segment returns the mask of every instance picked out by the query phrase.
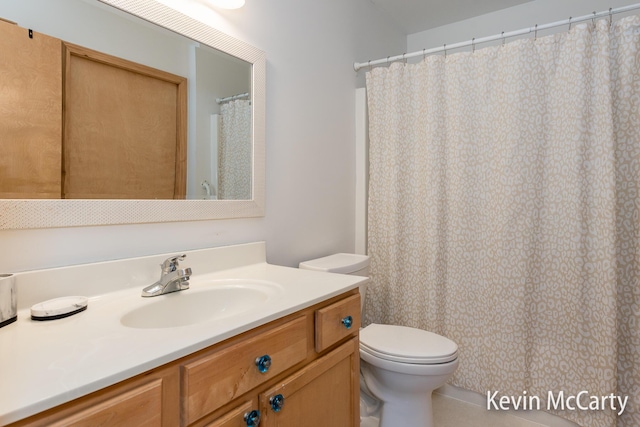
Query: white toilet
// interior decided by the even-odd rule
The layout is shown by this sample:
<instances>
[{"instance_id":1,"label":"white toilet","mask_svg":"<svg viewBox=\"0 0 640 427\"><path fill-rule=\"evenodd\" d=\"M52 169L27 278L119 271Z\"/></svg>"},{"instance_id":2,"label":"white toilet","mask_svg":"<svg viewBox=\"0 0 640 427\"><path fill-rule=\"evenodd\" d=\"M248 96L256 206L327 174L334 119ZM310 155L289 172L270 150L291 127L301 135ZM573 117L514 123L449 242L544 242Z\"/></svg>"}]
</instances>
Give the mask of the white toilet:
<instances>
[{"instance_id":1,"label":"white toilet","mask_svg":"<svg viewBox=\"0 0 640 427\"><path fill-rule=\"evenodd\" d=\"M369 420L379 417L379 427L396 427L400 426L423 427L433 427L431 398L432 391L445 384L458 367L457 346L453 341L439 335L420 329L394 325L371 324L360 330L361 388L361 414L362 426L369 425ZM300 263L299 267L303 269L363 276L369 276L369 256L341 253ZM359 287L363 304L366 292L366 284ZM371 405L371 401L380 403L376 411L376 405Z\"/></svg>"}]
</instances>

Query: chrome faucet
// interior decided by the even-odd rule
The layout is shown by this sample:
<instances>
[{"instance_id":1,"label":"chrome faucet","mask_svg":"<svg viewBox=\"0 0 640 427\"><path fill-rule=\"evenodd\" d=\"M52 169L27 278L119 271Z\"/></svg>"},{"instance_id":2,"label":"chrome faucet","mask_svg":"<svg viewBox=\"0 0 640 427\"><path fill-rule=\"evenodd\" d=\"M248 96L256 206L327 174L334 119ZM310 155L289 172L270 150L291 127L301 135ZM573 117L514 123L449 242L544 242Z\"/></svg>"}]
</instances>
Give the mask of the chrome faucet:
<instances>
[{"instance_id":1,"label":"chrome faucet","mask_svg":"<svg viewBox=\"0 0 640 427\"><path fill-rule=\"evenodd\" d=\"M146 287L142 291L142 297L150 297L157 296L173 292L189 289L189 283L188 281L192 273L191 268L179 269L179 261L185 260L186 254L171 257L167 259L160 265L162 269L161 276L159 280L153 284Z\"/></svg>"}]
</instances>

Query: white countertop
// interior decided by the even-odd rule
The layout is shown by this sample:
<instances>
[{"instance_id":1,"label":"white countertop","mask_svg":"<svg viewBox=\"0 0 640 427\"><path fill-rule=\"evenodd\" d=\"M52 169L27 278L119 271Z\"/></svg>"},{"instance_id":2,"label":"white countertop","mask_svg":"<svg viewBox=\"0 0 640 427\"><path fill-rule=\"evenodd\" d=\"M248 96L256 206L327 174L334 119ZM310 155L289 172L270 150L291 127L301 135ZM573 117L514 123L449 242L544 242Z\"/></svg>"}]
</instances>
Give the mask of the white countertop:
<instances>
[{"instance_id":1,"label":"white countertop","mask_svg":"<svg viewBox=\"0 0 640 427\"><path fill-rule=\"evenodd\" d=\"M264 249L258 248L258 256L247 257L245 266L241 260L233 263L234 268L226 269L220 266L200 275L194 266L190 289L181 292L195 291L207 281L227 279L244 279L252 281L268 281L278 284L279 292L252 310L227 317L179 327L152 329L141 329L126 327L119 321L125 313L163 297L142 298L140 283L110 292L89 294L89 302L87 310L66 318L44 322L31 320L29 308L23 307L18 313L18 321L0 329L0 425L4 425L27 417L157 367L251 329L355 288L367 278L362 277L325 273L271 265L263 261L254 262L264 257ZM154 265L161 256L140 258L141 262ZM22 292L25 300L37 300L33 290L29 294ZM113 267L115 262L96 264L97 268ZM41 283L46 271L40 270L38 277ZM221 248L214 248L213 254L219 257ZM202 251L193 257L206 259ZM189 251L188 257L181 265L189 267ZM57 271L58 277L64 277L65 272ZM255 252L256 246L246 245ZM72 288L60 286L67 291Z\"/></svg>"}]
</instances>

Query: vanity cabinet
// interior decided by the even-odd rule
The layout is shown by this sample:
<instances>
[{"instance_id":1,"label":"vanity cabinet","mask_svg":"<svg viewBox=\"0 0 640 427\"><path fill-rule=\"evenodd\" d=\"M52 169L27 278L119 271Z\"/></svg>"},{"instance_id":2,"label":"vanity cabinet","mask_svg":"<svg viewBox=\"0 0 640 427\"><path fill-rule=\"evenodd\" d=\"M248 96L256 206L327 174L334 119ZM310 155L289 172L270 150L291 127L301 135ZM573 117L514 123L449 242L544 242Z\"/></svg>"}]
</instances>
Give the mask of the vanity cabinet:
<instances>
[{"instance_id":1,"label":"vanity cabinet","mask_svg":"<svg viewBox=\"0 0 640 427\"><path fill-rule=\"evenodd\" d=\"M10 427L63 426L82 426L237 427L258 426L355 427L359 425L359 356L358 331L360 323L360 297L356 289L253 329L143 374L13 424ZM317 338L322 338L322 345L318 347Z\"/></svg>"}]
</instances>

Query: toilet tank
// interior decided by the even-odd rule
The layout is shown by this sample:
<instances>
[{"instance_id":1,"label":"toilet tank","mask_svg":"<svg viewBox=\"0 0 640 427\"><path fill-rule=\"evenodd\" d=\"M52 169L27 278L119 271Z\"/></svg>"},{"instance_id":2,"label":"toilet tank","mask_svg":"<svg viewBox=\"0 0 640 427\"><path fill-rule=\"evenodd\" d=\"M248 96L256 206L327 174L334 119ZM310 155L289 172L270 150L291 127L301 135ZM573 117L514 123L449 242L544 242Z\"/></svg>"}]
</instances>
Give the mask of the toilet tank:
<instances>
[{"instance_id":1,"label":"toilet tank","mask_svg":"<svg viewBox=\"0 0 640 427\"><path fill-rule=\"evenodd\" d=\"M303 269L344 274L369 277L369 256L356 254L342 253L332 255L299 263L299 268ZM359 286L359 290L361 297L361 308L363 308L364 301L366 293L366 283Z\"/></svg>"}]
</instances>

